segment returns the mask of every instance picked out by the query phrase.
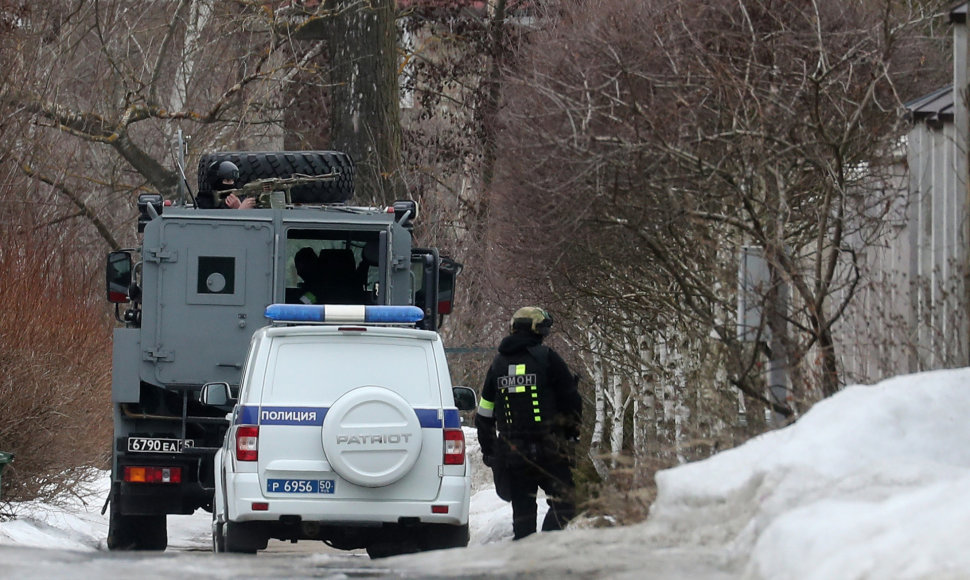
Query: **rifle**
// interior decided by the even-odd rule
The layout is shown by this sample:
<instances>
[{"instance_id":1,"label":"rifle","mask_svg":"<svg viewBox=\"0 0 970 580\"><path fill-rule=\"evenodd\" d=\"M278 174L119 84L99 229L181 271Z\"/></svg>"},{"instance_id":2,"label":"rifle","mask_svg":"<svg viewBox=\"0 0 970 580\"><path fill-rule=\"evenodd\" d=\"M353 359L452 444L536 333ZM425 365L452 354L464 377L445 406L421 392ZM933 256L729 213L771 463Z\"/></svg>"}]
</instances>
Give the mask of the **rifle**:
<instances>
[{"instance_id":1,"label":"rifle","mask_svg":"<svg viewBox=\"0 0 970 580\"><path fill-rule=\"evenodd\" d=\"M252 196L256 198L256 208L274 208L292 205L291 192L292 188L302 185L335 179L340 176L340 172L332 172L327 174L313 176L300 174L296 174L288 178L268 178L251 181L236 189L217 191L213 192L216 197L215 201L217 206L221 206L226 196L234 193L242 200Z\"/></svg>"}]
</instances>

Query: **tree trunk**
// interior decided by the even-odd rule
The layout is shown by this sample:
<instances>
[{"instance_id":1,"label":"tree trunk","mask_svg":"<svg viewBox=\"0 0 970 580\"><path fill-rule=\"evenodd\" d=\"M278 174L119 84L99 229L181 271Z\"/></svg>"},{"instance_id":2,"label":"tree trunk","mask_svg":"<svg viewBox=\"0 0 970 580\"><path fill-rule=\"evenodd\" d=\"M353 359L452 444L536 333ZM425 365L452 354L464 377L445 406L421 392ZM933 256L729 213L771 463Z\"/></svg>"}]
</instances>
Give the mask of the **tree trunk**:
<instances>
[{"instance_id":1,"label":"tree trunk","mask_svg":"<svg viewBox=\"0 0 970 580\"><path fill-rule=\"evenodd\" d=\"M834 340L831 332L827 327L819 333L818 341L818 345L821 361L821 387L824 397L828 397L838 393L840 386L840 382Z\"/></svg>"},{"instance_id":2,"label":"tree trunk","mask_svg":"<svg viewBox=\"0 0 970 580\"><path fill-rule=\"evenodd\" d=\"M599 341L591 332L589 338L591 347L592 367L590 374L593 378L594 395L595 401L593 430L590 443L589 456L596 472L603 481L608 481L610 475L609 470L603 460L603 442L606 420L606 408L605 375L602 358L596 354Z\"/></svg>"},{"instance_id":3,"label":"tree trunk","mask_svg":"<svg viewBox=\"0 0 970 580\"><path fill-rule=\"evenodd\" d=\"M623 385L621 376L614 371L609 377L609 400L611 408L610 425L610 434L611 464L615 470L618 466L618 461L622 454L624 434L624 423L623 419L626 406L624 400Z\"/></svg>"},{"instance_id":4,"label":"tree trunk","mask_svg":"<svg viewBox=\"0 0 970 580\"><path fill-rule=\"evenodd\" d=\"M397 60L396 4L395 0L373 0L362 3L351 0L338 0L335 4L337 13L330 28L332 107L332 148L350 153L356 164L356 199L358 203L388 204L394 200L406 197L406 190L401 173L402 132L400 122Z\"/></svg>"},{"instance_id":5,"label":"tree trunk","mask_svg":"<svg viewBox=\"0 0 970 580\"><path fill-rule=\"evenodd\" d=\"M485 83L487 87L484 105L480 114L480 125L482 129L482 138L483 158L481 174L482 178L483 190L488 190L493 180L496 157L495 126L501 95L501 60L506 11L506 0L497 0L493 6L489 25L490 29L490 36L489 40L491 56L490 64Z\"/></svg>"},{"instance_id":6,"label":"tree trunk","mask_svg":"<svg viewBox=\"0 0 970 580\"><path fill-rule=\"evenodd\" d=\"M655 394L653 390L654 383L652 370L653 354L650 341L646 335L636 336L639 368L638 381L632 385L634 402L633 423L633 451L635 463L635 476L639 478L643 474L653 473L648 469L657 462L651 447L651 434L650 429L655 426ZM649 485L648 481L638 481L638 485ZM655 433L652 439L656 439Z\"/></svg>"}]
</instances>

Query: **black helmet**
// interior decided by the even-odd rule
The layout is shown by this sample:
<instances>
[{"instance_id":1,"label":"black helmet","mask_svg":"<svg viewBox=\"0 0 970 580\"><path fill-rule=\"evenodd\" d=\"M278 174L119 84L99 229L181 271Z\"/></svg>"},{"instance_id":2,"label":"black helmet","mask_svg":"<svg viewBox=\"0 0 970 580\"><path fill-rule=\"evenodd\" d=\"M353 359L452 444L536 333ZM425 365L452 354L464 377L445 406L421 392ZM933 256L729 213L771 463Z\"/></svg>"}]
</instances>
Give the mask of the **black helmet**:
<instances>
[{"instance_id":1,"label":"black helmet","mask_svg":"<svg viewBox=\"0 0 970 580\"><path fill-rule=\"evenodd\" d=\"M524 307L519 309L514 313L510 322L510 332L514 333L517 330L527 330L535 334L543 337L549 334L553 321L551 315L543 309L538 307Z\"/></svg>"},{"instance_id":2,"label":"black helmet","mask_svg":"<svg viewBox=\"0 0 970 580\"><path fill-rule=\"evenodd\" d=\"M234 189L236 180L239 178L239 171L237 166L233 163L229 161L223 161L218 163L213 163L210 167L210 183L213 190L219 190ZM224 182L228 180L232 180L232 185Z\"/></svg>"}]
</instances>

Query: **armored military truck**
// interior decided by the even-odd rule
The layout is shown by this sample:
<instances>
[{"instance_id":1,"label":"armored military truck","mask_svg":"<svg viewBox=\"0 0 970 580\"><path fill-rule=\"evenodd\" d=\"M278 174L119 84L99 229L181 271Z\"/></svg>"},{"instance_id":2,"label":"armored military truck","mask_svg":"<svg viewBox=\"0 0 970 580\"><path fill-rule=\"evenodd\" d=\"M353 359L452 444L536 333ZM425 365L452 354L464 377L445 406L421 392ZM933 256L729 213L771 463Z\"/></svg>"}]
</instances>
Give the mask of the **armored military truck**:
<instances>
[{"instance_id":1,"label":"armored military truck","mask_svg":"<svg viewBox=\"0 0 970 580\"><path fill-rule=\"evenodd\" d=\"M141 247L112 252L107 256L107 299L115 304L117 319L124 324L114 330L112 388L114 423L112 486L104 508L109 510L108 549L164 550L167 546L167 514L191 514L199 508L211 511L213 498L213 455L222 446L230 407L203 404L199 396L203 383L224 382L237 389L252 334L266 324L265 307L275 303L414 305L424 310L423 328L436 331L450 311L455 278L461 266L432 249L415 247L411 228L418 215L416 202L404 200L387 207L359 207L348 204L353 192L353 164L346 154L326 151L291 152L221 152L201 156L196 197L184 185L175 201L145 193L138 200ZM259 198L254 209L204 209L200 206L216 207L223 192L214 192L208 177L213 167L228 159L239 168L234 193ZM204 195L214 196L211 204L198 203Z\"/></svg>"}]
</instances>

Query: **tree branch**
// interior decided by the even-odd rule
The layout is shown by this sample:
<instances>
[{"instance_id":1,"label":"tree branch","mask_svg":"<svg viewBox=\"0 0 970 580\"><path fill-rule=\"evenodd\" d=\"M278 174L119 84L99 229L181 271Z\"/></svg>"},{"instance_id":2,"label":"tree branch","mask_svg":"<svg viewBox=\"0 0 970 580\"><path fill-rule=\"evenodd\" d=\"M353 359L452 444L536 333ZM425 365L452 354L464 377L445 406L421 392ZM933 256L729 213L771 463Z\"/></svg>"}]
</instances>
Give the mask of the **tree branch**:
<instances>
[{"instance_id":1,"label":"tree branch","mask_svg":"<svg viewBox=\"0 0 970 580\"><path fill-rule=\"evenodd\" d=\"M110 228L99 218L94 210L76 193L68 189L61 183L48 176L38 173L31 165L26 162L21 162L20 167L23 173L29 177L36 179L51 186L67 198L73 204L79 209L79 215L83 215L87 219L94 225L100 236L108 245L113 250L119 250L121 246L111 232Z\"/></svg>"}]
</instances>

